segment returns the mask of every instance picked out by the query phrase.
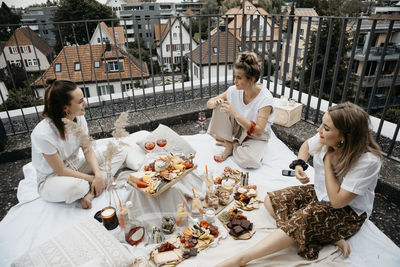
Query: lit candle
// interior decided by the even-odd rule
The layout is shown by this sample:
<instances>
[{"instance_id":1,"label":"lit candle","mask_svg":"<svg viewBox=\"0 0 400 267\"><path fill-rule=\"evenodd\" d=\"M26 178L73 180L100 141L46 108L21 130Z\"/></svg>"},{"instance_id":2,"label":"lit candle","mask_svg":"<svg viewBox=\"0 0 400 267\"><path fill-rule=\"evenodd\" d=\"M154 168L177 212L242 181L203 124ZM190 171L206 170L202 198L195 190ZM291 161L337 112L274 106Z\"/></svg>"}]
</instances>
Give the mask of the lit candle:
<instances>
[{"instance_id":1,"label":"lit candle","mask_svg":"<svg viewBox=\"0 0 400 267\"><path fill-rule=\"evenodd\" d=\"M107 230L111 230L115 229L118 225L119 224L115 208L111 207L107 207L102 210L101 214L103 222L103 224Z\"/></svg>"}]
</instances>

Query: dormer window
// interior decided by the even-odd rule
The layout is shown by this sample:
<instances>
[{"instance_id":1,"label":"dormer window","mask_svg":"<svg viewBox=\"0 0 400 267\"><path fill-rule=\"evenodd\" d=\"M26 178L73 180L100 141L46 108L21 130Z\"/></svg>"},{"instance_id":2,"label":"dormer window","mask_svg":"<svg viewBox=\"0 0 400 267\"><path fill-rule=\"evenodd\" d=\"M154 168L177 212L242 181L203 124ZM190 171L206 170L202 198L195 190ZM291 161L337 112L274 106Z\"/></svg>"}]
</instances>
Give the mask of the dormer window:
<instances>
[{"instance_id":1,"label":"dormer window","mask_svg":"<svg viewBox=\"0 0 400 267\"><path fill-rule=\"evenodd\" d=\"M217 47L213 47L213 53L216 54L218 53L218 48Z\"/></svg>"},{"instance_id":2,"label":"dormer window","mask_svg":"<svg viewBox=\"0 0 400 267\"><path fill-rule=\"evenodd\" d=\"M253 8L250 6L246 6L247 10L251 10Z\"/></svg>"},{"instance_id":3,"label":"dormer window","mask_svg":"<svg viewBox=\"0 0 400 267\"><path fill-rule=\"evenodd\" d=\"M94 64L95 68L100 68L100 61L95 61Z\"/></svg>"},{"instance_id":4,"label":"dormer window","mask_svg":"<svg viewBox=\"0 0 400 267\"><path fill-rule=\"evenodd\" d=\"M81 66L79 62L75 62L74 65L74 70L76 71L80 71L81 70Z\"/></svg>"},{"instance_id":5,"label":"dormer window","mask_svg":"<svg viewBox=\"0 0 400 267\"><path fill-rule=\"evenodd\" d=\"M106 65L105 63L105 71L108 72L113 72L124 71L124 68L123 61L117 62L119 61L108 61Z\"/></svg>"}]
</instances>

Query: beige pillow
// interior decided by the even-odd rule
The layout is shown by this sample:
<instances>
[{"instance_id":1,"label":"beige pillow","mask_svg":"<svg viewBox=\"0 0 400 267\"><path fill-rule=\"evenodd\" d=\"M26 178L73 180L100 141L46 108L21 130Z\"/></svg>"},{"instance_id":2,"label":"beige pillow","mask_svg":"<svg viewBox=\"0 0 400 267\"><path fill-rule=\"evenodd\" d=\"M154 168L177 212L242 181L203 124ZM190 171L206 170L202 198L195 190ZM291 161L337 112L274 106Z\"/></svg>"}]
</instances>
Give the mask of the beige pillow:
<instances>
[{"instance_id":1,"label":"beige pillow","mask_svg":"<svg viewBox=\"0 0 400 267\"><path fill-rule=\"evenodd\" d=\"M31 250L12 263L12 266L68 266L77 266L89 264L96 259L101 259L105 266L128 266L132 264L134 258L122 244L110 233L105 229L103 225L90 216L82 221L41 245Z\"/></svg>"},{"instance_id":2,"label":"beige pillow","mask_svg":"<svg viewBox=\"0 0 400 267\"><path fill-rule=\"evenodd\" d=\"M159 139L167 139L167 144L164 148L169 152L181 152L185 155L191 154L195 154L196 152L191 146L191 145L175 132L171 129L163 124L159 124L159 125L156 129L143 139L138 141L137 144L143 151L148 152L144 147L145 143L150 141L155 142ZM153 151L164 151L157 146Z\"/></svg>"}]
</instances>

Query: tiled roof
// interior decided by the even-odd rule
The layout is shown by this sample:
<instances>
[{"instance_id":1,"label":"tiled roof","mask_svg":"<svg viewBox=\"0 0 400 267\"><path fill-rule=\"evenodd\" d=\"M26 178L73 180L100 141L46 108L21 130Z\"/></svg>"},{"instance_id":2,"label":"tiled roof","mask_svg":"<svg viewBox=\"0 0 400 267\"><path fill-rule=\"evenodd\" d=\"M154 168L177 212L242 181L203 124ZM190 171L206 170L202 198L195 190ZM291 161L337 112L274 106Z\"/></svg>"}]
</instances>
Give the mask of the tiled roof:
<instances>
[{"instance_id":1,"label":"tiled roof","mask_svg":"<svg viewBox=\"0 0 400 267\"><path fill-rule=\"evenodd\" d=\"M195 14L190 8L186 10L183 14L186 15L194 15Z\"/></svg>"},{"instance_id":2,"label":"tiled roof","mask_svg":"<svg viewBox=\"0 0 400 267\"><path fill-rule=\"evenodd\" d=\"M253 14L258 13L262 15L268 15L268 12L266 11L262 8L258 8L254 6L251 2L247 1L245 1L245 5L244 14L248 15L252 15ZM241 18L242 12L243 12L241 7L235 7L230 9L224 14L227 15L240 15L240 20Z\"/></svg>"},{"instance_id":3,"label":"tiled roof","mask_svg":"<svg viewBox=\"0 0 400 267\"><path fill-rule=\"evenodd\" d=\"M13 34L10 38L5 44L5 46L16 46L16 38L19 46L28 45L34 45L36 49L40 50L45 56L47 56L51 54L55 54L55 52L52 47L51 47L37 34L28 27L23 27L16 29Z\"/></svg>"},{"instance_id":4,"label":"tiled roof","mask_svg":"<svg viewBox=\"0 0 400 267\"><path fill-rule=\"evenodd\" d=\"M234 53L236 49L236 57L239 53L239 46L242 45L240 41L236 40L236 46L234 46L234 41L235 37L229 32L221 32L219 36L219 51L216 53L214 53L214 48L218 48L218 34L211 36L210 41L210 51L209 48L209 42L208 40L203 43L193 50L192 55L192 59L196 64L200 64L200 62L204 65L208 64L208 63L212 64L216 64L219 59L220 64L231 63L235 62ZM202 51L202 57L200 61L200 58L200 48ZM186 54L188 59L190 59L190 53ZM228 46L226 50L226 42ZM227 60L226 59L226 54L228 55ZM210 62L209 60L209 54L210 56Z\"/></svg>"},{"instance_id":5,"label":"tiled roof","mask_svg":"<svg viewBox=\"0 0 400 267\"><path fill-rule=\"evenodd\" d=\"M298 16L318 16L318 15L314 8L295 8L295 15Z\"/></svg>"},{"instance_id":6,"label":"tiled roof","mask_svg":"<svg viewBox=\"0 0 400 267\"><path fill-rule=\"evenodd\" d=\"M169 20L167 23L163 24L157 24L154 25L155 37L156 45L159 46L159 44L163 42L168 33L170 29L169 24ZM172 28L174 24L176 20L177 19L173 18L171 20L171 26ZM160 25L161 25L161 39L159 34L160 30L159 29Z\"/></svg>"},{"instance_id":7,"label":"tiled roof","mask_svg":"<svg viewBox=\"0 0 400 267\"><path fill-rule=\"evenodd\" d=\"M381 20L377 20L377 24L389 24L389 22L384 20L391 19L398 19L394 21L394 24L400 24L400 21L397 20L400 18L400 15L398 14L372 14L370 17L370 18L375 19L383 19Z\"/></svg>"},{"instance_id":8,"label":"tiled roof","mask_svg":"<svg viewBox=\"0 0 400 267\"><path fill-rule=\"evenodd\" d=\"M123 26L114 26L114 31L118 36L115 40L117 45L125 44L124 31L124 30ZM109 35L112 41L114 41L113 29L112 27L108 27L104 22L101 22L99 25Z\"/></svg>"},{"instance_id":9,"label":"tiled roof","mask_svg":"<svg viewBox=\"0 0 400 267\"><path fill-rule=\"evenodd\" d=\"M50 66L43 74L43 79L51 78L55 78L55 64L60 63L61 65L61 72L56 73L56 79L69 79L76 83L81 83L84 81L84 83L107 81L107 74L110 81L121 79L120 78L120 74L122 80L130 79L129 60L133 79L141 77L140 67L140 61L117 46L111 45L111 51L104 52L106 45L81 45L79 46L70 46L64 47L62 51L57 56ZM106 73L104 69L104 57L106 58L107 62L123 58L124 64L124 71L118 72L110 72ZM142 64L144 78L149 76L147 65L144 61ZM79 62L78 53L80 58L81 67L81 71L74 71L74 63ZM40 76L33 84L41 87L42 83L42 79ZM95 60L100 62L100 67L95 69L94 65ZM91 50L93 55L93 62L91 58Z\"/></svg>"}]
</instances>

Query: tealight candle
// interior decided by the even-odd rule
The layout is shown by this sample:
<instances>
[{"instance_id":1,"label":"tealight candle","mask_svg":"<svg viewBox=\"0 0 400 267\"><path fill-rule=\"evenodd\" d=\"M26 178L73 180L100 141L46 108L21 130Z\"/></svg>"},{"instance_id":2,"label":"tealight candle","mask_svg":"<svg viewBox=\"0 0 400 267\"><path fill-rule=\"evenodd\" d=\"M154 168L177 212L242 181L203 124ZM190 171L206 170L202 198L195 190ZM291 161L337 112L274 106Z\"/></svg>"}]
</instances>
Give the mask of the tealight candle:
<instances>
[{"instance_id":1,"label":"tealight candle","mask_svg":"<svg viewBox=\"0 0 400 267\"><path fill-rule=\"evenodd\" d=\"M205 218L208 223L213 223L215 220L215 210L211 208L207 208L205 212Z\"/></svg>"},{"instance_id":2,"label":"tealight candle","mask_svg":"<svg viewBox=\"0 0 400 267\"><path fill-rule=\"evenodd\" d=\"M111 230L115 229L118 225L119 224L115 208L111 207L107 207L102 210L101 214L103 222L103 224L107 230Z\"/></svg>"}]
</instances>

